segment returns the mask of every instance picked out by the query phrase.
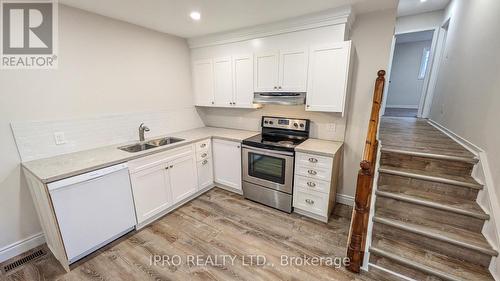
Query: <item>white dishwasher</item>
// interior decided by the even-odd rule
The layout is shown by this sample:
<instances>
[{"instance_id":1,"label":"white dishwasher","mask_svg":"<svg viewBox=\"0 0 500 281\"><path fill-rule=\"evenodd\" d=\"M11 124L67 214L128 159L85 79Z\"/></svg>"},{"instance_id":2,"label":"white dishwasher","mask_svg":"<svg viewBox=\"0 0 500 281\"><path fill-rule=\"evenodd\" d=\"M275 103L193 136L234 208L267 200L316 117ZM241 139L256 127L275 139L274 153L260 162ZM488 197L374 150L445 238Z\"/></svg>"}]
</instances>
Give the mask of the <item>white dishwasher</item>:
<instances>
[{"instance_id":1,"label":"white dishwasher","mask_svg":"<svg viewBox=\"0 0 500 281\"><path fill-rule=\"evenodd\" d=\"M133 229L136 224L136 219L130 182L127 164L123 163L54 182L48 184L48 187L69 262L72 263L78 260Z\"/></svg>"}]
</instances>

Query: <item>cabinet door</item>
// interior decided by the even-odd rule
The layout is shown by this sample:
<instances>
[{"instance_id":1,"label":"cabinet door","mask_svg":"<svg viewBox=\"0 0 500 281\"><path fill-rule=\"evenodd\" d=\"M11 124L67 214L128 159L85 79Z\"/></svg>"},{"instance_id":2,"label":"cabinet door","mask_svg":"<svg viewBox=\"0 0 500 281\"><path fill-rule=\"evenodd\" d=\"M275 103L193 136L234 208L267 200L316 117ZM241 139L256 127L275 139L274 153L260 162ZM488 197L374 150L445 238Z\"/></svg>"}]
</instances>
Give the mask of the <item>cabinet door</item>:
<instances>
[{"instance_id":1,"label":"cabinet door","mask_svg":"<svg viewBox=\"0 0 500 281\"><path fill-rule=\"evenodd\" d=\"M201 161L197 163L198 179L198 185L199 189L202 189L207 187L213 184L213 172L212 159L209 158Z\"/></svg>"},{"instance_id":2,"label":"cabinet door","mask_svg":"<svg viewBox=\"0 0 500 281\"><path fill-rule=\"evenodd\" d=\"M280 51L279 70L279 83L278 88L280 91L295 92L305 92L306 90L307 82L308 54L305 49L300 50Z\"/></svg>"},{"instance_id":3,"label":"cabinet door","mask_svg":"<svg viewBox=\"0 0 500 281\"><path fill-rule=\"evenodd\" d=\"M214 59L214 90L215 104L218 106L232 106L233 98L233 79L232 62L231 57L226 57L224 58L220 58Z\"/></svg>"},{"instance_id":4,"label":"cabinet door","mask_svg":"<svg viewBox=\"0 0 500 281\"><path fill-rule=\"evenodd\" d=\"M309 66L309 72L306 110L311 111L338 112L344 113L345 104L348 85L351 41L346 41L322 46L310 47Z\"/></svg>"},{"instance_id":5,"label":"cabinet door","mask_svg":"<svg viewBox=\"0 0 500 281\"><path fill-rule=\"evenodd\" d=\"M166 164L161 164L136 173L131 173L131 180L137 219L139 224L159 213L169 207L172 203L170 189L169 175L166 169Z\"/></svg>"},{"instance_id":6,"label":"cabinet door","mask_svg":"<svg viewBox=\"0 0 500 281\"><path fill-rule=\"evenodd\" d=\"M253 69L253 56L250 55L246 56L237 56L233 57L234 83L234 101L236 106L245 107L251 107L253 104L253 98L254 94L253 85L253 80L254 76Z\"/></svg>"},{"instance_id":7,"label":"cabinet door","mask_svg":"<svg viewBox=\"0 0 500 281\"><path fill-rule=\"evenodd\" d=\"M197 189L198 184L197 179L196 167L194 155L189 155L172 161L168 163L169 167L170 179L170 183L172 195L172 199L174 204L195 193Z\"/></svg>"},{"instance_id":8,"label":"cabinet door","mask_svg":"<svg viewBox=\"0 0 500 281\"><path fill-rule=\"evenodd\" d=\"M254 80L254 92L269 92L278 91L279 54L276 52L270 52L268 53L261 53L255 55Z\"/></svg>"},{"instance_id":9,"label":"cabinet door","mask_svg":"<svg viewBox=\"0 0 500 281\"><path fill-rule=\"evenodd\" d=\"M222 184L235 189L241 190L241 147L240 143L215 139L213 142L213 154L214 172L215 182Z\"/></svg>"},{"instance_id":10,"label":"cabinet door","mask_svg":"<svg viewBox=\"0 0 500 281\"><path fill-rule=\"evenodd\" d=\"M214 84L213 63L211 59L206 59L202 60L198 60L193 62L193 85L195 100L195 105L202 106L212 105L214 101Z\"/></svg>"}]
</instances>

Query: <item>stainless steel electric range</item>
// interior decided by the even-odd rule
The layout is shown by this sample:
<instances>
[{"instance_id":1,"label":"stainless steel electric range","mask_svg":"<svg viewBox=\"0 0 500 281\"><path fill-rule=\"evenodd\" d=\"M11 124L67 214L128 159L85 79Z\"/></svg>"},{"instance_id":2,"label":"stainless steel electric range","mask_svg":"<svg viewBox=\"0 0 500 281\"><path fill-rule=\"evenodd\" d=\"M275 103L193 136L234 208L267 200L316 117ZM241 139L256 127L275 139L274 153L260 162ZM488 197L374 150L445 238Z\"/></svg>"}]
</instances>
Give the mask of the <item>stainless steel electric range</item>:
<instances>
[{"instance_id":1,"label":"stainless steel electric range","mask_svg":"<svg viewBox=\"0 0 500 281\"><path fill-rule=\"evenodd\" d=\"M295 119L276 117L263 116L261 122L262 133L247 139L243 140L242 144L242 185L244 197L249 199L286 212L290 213L292 209L293 182L295 147L309 138L309 133L310 121L306 119Z\"/></svg>"}]
</instances>

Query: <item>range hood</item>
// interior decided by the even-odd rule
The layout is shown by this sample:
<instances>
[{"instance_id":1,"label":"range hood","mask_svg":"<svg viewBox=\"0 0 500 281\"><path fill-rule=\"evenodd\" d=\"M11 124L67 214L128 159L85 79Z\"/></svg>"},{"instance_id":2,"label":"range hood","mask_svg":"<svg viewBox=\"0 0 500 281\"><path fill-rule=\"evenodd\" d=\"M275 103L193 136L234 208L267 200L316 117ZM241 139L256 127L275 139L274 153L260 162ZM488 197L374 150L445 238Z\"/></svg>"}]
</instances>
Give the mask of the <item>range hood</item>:
<instances>
[{"instance_id":1,"label":"range hood","mask_svg":"<svg viewBox=\"0 0 500 281\"><path fill-rule=\"evenodd\" d=\"M253 103L258 104L268 104L289 105L300 105L305 104L305 92L261 92L259 93L254 93Z\"/></svg>"}]
</instances>

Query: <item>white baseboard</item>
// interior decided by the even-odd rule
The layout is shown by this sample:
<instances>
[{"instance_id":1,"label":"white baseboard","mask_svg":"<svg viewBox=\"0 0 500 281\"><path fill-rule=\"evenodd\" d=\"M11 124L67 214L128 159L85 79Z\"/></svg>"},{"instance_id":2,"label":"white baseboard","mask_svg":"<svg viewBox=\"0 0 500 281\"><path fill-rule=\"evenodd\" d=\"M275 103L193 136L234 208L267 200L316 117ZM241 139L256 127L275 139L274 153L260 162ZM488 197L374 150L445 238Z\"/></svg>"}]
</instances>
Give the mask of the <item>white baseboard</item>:
<instances>
[{"instance_id":1,"label":"white baseboard","mask_svg":"<svg viewBox=\"0 0 500 281\"><path fill-rule=\"evenodd\" d=\"M354 197L352 196L347 195L343 194L336 194L336 202L341 204L350 206L354 206L355 202Z\"/></svg>"},{"instance_id":2,"label":"white baseboard","mask_svg":"<svg viewBox=\"0 0 500 281\"><path fill-rule=\"evenodd\" d=\"M38 233L31 236L11 244L4 247L0 249L0 262L3 262L11 258L21 254L45 243L45 239L43 233Z\"/></svg>"},{"instance_id":3,"label":"white baseboard","mask_svg":"<svg viewBox=\"0 0 500 281\"><path fill-rule=\"evenodd\" d=\"M386 108L394 108L411 109L417 109L420 107L417 105L386 105Z\"/></svg>"}]
</instances>

